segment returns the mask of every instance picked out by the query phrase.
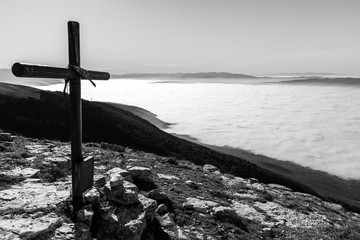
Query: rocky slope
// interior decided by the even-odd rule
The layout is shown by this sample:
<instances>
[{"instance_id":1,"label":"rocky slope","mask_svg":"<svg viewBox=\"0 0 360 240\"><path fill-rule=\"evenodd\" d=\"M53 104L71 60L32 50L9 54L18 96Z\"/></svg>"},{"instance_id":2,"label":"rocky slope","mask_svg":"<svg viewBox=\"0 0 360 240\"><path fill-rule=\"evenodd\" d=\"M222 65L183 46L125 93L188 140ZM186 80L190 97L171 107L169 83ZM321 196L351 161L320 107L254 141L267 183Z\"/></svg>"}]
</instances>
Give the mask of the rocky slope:
<instances>
[{"instance_id":1,"label":"rocky slope","mask_svg":"<svg viewBox=\"0 0 360 240\"><path fill-rule=\"evenodd\" d=\"M163 157L157 155L106 143L89 143L84 145L84 154L95 156L95 186L85 194L86 204L75 217L71 214L70 193L70 147L68 143L27 138L1 133L0 138L0 239L192 239L360 239L360 214L346 211L339 205L323 201L312 195L296 192L281 185L260 183L256 178L246 179L222 173L215 167L208 164L199 166L185 160Z\"/></svg>"}]
</instances>

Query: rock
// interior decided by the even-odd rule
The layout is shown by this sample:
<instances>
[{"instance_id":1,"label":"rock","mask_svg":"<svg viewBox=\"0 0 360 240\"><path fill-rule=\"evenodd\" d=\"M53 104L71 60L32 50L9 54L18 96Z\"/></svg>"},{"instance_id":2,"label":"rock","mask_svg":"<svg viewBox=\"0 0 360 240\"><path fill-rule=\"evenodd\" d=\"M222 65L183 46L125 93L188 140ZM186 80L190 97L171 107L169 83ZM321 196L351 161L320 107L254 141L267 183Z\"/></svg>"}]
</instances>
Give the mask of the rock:
<instances>
[{"instance_id":1,"label":"rock","mask_svg":"<svg viewBox=\"0 0 360 240\"><path fill-rule=\"evenodd\" d=\"M13 141L13 139L10 133L0 133L0 142L9 142Z\"/></svg>"},{"instance_id":2,"label":"rock","mask_svg":"<svg viewBox=\"0 0 360 240\"><path fill-rule=\"evenodd\" d=\"M147 225L147 222L143 213L136 219L132 220L129 222L125 224L125 229L124 234L126 238L124 239L135 240L140 240L143 232L145 229Z\"/></svg>"},{"instance_id":3,"label":"rock","mask_svg":"<svg viewBox=\"0 0 360 240\"><path fill-rule=\"evenodd\" d=\"M175 176L171 175L163 174L158 173L160 174L157 174L159 178L171 180L171 179L178 180L179 180L179 178Z\"/></svg>"},{"instance_id":4,"label":"rock","mask_svg":"<svg viewBox=\"0 0 360 240\"><path fill-rule=\"evenodd\" d=\"M118 209L114 206L110 205L104 205L106 206L101 206L99 210L100 215L102 219L106 220L110 218L115 212Z\"/></svg>"},{"instance_id":5,"label":"rock","mask_svg":"<svg viewBox=\"0 0 360 240\"><path fill-rule=\"evenodd\" d=\"M235 210L236 214L246 219L253 221L260 222L264 222L266 217L264 214L259 212L249 204L245 204L241 202L233 201L232 202L231 208Z\"/></svg>"},{"instance_id":6,"label":"rock","mask_svg":"<svg viewBox=\"0 0 360 240\"><path fill-rule=\"evenodd\" d=\"M76 214L76 221L79 222L83 223L89 227L90 228L91 228L94 214L90 204L90 206L85 207L79 210Z\"/></svg>"},{"instance_id":7,"label":"rock","mask_svg":"<svg viewBox=\"0 0 360 240\"><path fill-rule=\"evenodd\" d=\"M116 168L110 169L107 173L107 175L111 176L114 175L119 175L123 177L124 181L126 181L133 182L131 173L128 171L124 169L117 167Z\"/></svg>"},{"instance_id":8,"label":"rock","mask_svg":"<svg viewBox=\"0 0 360 240\"><path fill-rule=\"evenodd\" d=\"M169 210L170 208L171 212L173 208L173 202L165 193L160 191L161 190L155 189L151 191L150 191L148 195L149 198L156 200L159 205L161 204L165 204Z\"/></svg>"},{"instance_id":9,"label":"rock","mask_svg":"<svg viewBox=\"0 0 360 240\"><path fill-rule=\"evenodd\" d=\"M73 223L64 223L58 228L57 228L54 234L54 238L51 239L58 240L68 240L75 239L74 231L74 227L75 228Z\"/></svg>"},{"instance_id":10,"label":"rock","mask_svg":"<svg viewBox=\"0 0 360 240\"><path fill-rule=\"evenodd\" d=\"M292 189L286 187L278 184L268 184L269 187L276 189L288 191L292 191Z\"/></svg>"},{"instance_id":11,"label":"rock","mask_svg":"<svg viewBox=\"0 0 360 240\"><path fill-rule=\"evenodd\" d=\"M111 192L110 188L110 184L108 183L106 183L106 185L102 187L96 189L99 191L101 198L106 197L108 197L109 196Z\"/></svg>"},{"instance_id":12,"label":"rock","mask_svg":"<svg viewBox=\"0 0 360 240\"><path fill-rule=\"evenodd\" d=\"M7 199L6 205L0 204L0 210L15 208L16 209L22 209L25 211L32 211L35 209L43 208L46 209L54 207L59 203L65 201L69 196L69 190L58 190L56 185L50 184L46 184L34 182L27 182L19 185L15 185L8 189L0 191L0 199L5 198ZM71 184L66 182L61 185L69 185Z\"/></svg>"},{"instance_id":13,"label":"rock","mask_svg":"<svg viewBox=\"0 0 360 240\"><path fill-rule=\"evenodd\" d=\"M273 223L275 219L275 223L284 224L288 227L293 228L300 228L309 229L317 227L323 228L330 227L330 223L326 216L320 213L316 212L310 212L305 214L294 209L290 209L280 205L280 204L273 202L267 202L265 203L257 202L253 205L262 211L266 212L267 216L269 216L273 219L272 221ZM266 223L266 218L263 222L264 226L265 225L270 223Z\"/></svg>"},{"instance_id":14,"label":"rock","mask_svg":"<svg viewBox=\"0 0 360 240\"><path fill-rule=\"evenodd\" d=\"M249 231L243 222L241 217L236 214L235 210L229 207L220 206L214 208L214 217L215 219L223 222L227 222L247 232Z\"/></svg>"},{"instance_id":15,"label":"rock","mask_svg":"<svg viewBox=\"0 0 360 240\"><path fill-rule=\"evenodd\" d=\"M125 189L129 189L130 190L138 193L139 192L138 187L134 184L130 182L126 181L125 182L124 180L123 185Z\"/></svg>"},{"instance_id":16,"label":"rock","mask_svg":"<svg viewBox=\"0 0 360 240\"><path fill-rule=\"evenodd\" d=\"M22 168L18 167L18 168L13 169L10 171L6 173L6 175L19 176L21 176L27 178L31 178L37 176L40 171L40 169L28 168Z\"/></svg>"},{"instance_id":17,"label":"rock","mask_svg":"<svg viewBox=\"0 0 360 240\"><path fill-rule=\"evenodd\" d=\"M140 190L148 191L153 189L156 188L156 185L153 179L153 177L152 172L150 168L142 167L138 167L134 166L136 167L131 167L127 170L132 174L133 178L133 181L137 186Z\"/></svg>"},{"instance_id":18,"label":"rock","mask_svg":"<svg viewBox=\"0 0 360 240\"><path fill-rule=\"evenodd\" d=\"M111 190L115 189L119 187L123 187L123 181L124 181L122 176L121 175L113 174L110 179L110 184Z\"/></svg>"},{"instance_id":19,"label":"rock","mask_svg":"<svg viewBox=\"0 0 360 240\"><path fill-rule=\"evenodd\" d=\"M219 204L215 202L208 200L204 200L196 198L188 197L190 198L186 198L187 202L186 201L183 205L184 208L189 210L193 209L199 212L204 213L205 213L215 207L219 206Z\"/></svg>"},{"instance_id":20,"label":"rock","mask_svg":"<svg viewBox=\"0 0 360 240\"><path fill-rule=\"evenodd\" d=\"M266 192L264 185L259 183L253 183L251 187L257 191L258 191L262 193Z\"/></svg>"},{"instance_id":21,"label":"rock","mask_svg":"<svg viewBox=\"0 0 360 240\"><path fill-rule=\"evenodd\" d=\"M125 150L125 148L119 145L106 143L102 142L101 144L100 142L100 147L104 149L108 149L112 151L120 152L124 152Z\"/></svg>"},{"instance_id":22,"label":"rock","mask_svg":"<svg viewBox=\"0 0 360 240\"><path fill-rule=\"evenodd\" d=\"M259 183L259 180L255 178L250 178L248 179L250 184Z\"/></svg>"},{"instance_id":23,"label":"rock","mask_svg":"<svg viewBox=\"0 0 360 240\"><path fill-rule=\"evenodd\" d=\"M165 193L160 191L161 190L156 189L149 191L148 197L157 201L163 201L167 199L169 199L169 198Z\"/></svg>"},{"instance_id":24,"label":"rock","mask_svg":"<svg viewBox=\"0 0 360 240\"><path fill-rule=\"evenodd\" d=\"M170 213L168 213L163 216L159 216L158 219L159 222L162 227L167 228L175 226L174 220L173 220L169 214Z\"/></svg>"},{"instance_id":25,"label":"rock","mask_svg":"<svg viewBox=\"0 0 360 240\"><path fill-rule=\"evenodd\" d=\"M94 187L100 188L101 187L105 186L106 182L106 178L103 176L94 176Z\"/></svg>"},{"instance_id":26,"label":"rock","mask_svg":"<svg viewBox=\"0 0 360 240\"><path fill-rule=\"evenodd\" d=\"M138 200L148 216L149 212L150 214L154 214L157 207L157 202L154 200L146 197L141 194L138 194Z\"/></svg>"},{"instance_id":27,"label":"rock","mask_svg":"<svg viewBox=\"0 0 360 240\"><path fill-rule=\"evenodd\" d=\"M341 205L337 204L324 201L323 204L326 208L331 209L333 211L338 212L343 210L343 207Z\"/></svg>"},{"instance_id":28,"label":"rock","mask_svg":"<svg viewBox=\"0 0 360 240\"><path fill-rule=\"evenodd\" d=\"M156 214L157 213L160 215L162 215L168 212L168 207L164 204L160 204L156 210Z\"/></svg>"},{"instance_id":29,"label":"rock","mask_svg":"<svg viewBox=\"0 0 360 240\"><path fill-rule=\"evenodd\" d=\"M206 172L212 172L219 171L219 170L218 168L214 166L209 164L205 164L203 167L203 171Z\"/></svg>"},{"instance_id":30,"label":"rock","mask_svg":"<svg viewBox=\"0 0 360 240\"><path fill-rule=\"evenodd\" d=\"M145 167L141 167L133 166L135 167L130 167L128 170L133 176L134 177L145 179L152 179L152 172L150 168Z\"/></svg>"},{"instance_id":31,"label":"rock","mask_svg":"<svg viewBox=\"0 0 360 240\"><path fill-rule=\"evenodd\" d=\"M100 197L100 192L95 188L94 187L88 191L84 194L84 198L86 202L86 203L90 204L95 205L100 202L101 196Z\"/></svg>"},{"instance_id":32,"label":"rock","mask_svg":"<svg viewBox=\"0 0 360 240\"><path fill-rule=\"evenodd\" d=\"M199 188L199 186L196 182L189 180L188 179L185 183L186 185L192 188L197 189Z\"/></svg>"},{"instance_id":33,"label":"rock","mask_svg":"<svg viewBox=\"0 0 360 240\"><path fill-rule=\"evenodd\" d=\"M124 196L125 198L125 203L123 203L127 206L137 204L139 202L138 193L135 191L129 190L131 189L127 189L125 192Z\"/></svg>"}]
</instances>

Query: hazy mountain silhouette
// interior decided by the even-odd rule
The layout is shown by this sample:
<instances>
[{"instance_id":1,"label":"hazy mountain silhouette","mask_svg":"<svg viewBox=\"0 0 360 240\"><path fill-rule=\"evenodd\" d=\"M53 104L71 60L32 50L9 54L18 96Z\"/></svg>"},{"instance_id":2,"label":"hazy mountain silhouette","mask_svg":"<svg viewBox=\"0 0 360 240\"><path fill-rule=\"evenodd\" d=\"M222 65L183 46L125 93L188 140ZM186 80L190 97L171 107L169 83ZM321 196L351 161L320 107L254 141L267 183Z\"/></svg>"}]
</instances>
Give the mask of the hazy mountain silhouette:
<instances>
[{"instance_id":1,"label":"hazy mountain silhouette","mask_svg":"<svg viewBox=\"0 0 360 240\"><path fill-rule=\"evenodd\" d=\"M201 72L199 73L176 73L172 74L162 73L136 73L120 75L110 75L114 78L122 78L149 79L198 79L196 78L204 79L219 78L230 79L251 78L256 78L256 77L249 75L232 73L224 72Z\"/></svg>"}]
</instances>

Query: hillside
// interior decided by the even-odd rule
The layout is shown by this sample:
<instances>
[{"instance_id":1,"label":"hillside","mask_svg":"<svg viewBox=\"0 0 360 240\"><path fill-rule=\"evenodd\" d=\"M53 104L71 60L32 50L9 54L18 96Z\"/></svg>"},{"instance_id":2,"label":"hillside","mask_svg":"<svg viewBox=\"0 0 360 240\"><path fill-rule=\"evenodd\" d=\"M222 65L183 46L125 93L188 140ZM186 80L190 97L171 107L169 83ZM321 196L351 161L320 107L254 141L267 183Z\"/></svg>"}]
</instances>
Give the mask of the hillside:
<instances>
[{"instance_id":1,"label":"hillside","mask_svg":"<svg viewBox=\"0 0 360 240\"><path fill-rule=\"evenodd\" d=\"M212 164L224 172L247 178L254 177L265 183L277 183L299 191L313 194L332 201L336 201L342 204L348 209L360 212L358 183L350 184L344 183L347 189L336 189L322 187L328 185L335 185L325 177L322 183L318 184L314 181L305 181L301 178L294 178L289 170L286 175L281 170L281 163L277 163L278 168L262 162L256 162L246 154L242 155L230 156L183 139L178 138L163 131L141 118L132 113L120 108L121 105L97 102L91 102L83 100L83 142L108 142L164 156L170 156L180 159L185 159L199 165ZM0 106L2 110L0 117L0 128L8 131L20 133L26 136L31 137L64 141L69 141L70 137L69 120L69 99L60 92L55 93L40 91L36 89L27 88L23 92L34 91L29 99L25 95L21 97L7 94L0 96ZM0 84L0 90L8 89L12 85ZM146 110L138 110L138 114L144 114L151 117ZM320 179L325 174L320 172L314 172L313 176L318 175ZM295 177L296 168L292 168Z\"/></svg>"},{"instance_id":2,"label":"hillside","mask_svg":"<svg viewBox=\"0 0 360 240\"><path fill-rule=\"evenodd\" d=\"M64 240L77 239L91 240L95 238L113 240L119 239L134 240L184 240L198 239L225 240L312 239L321 239L336 240L341 239L356 240L360 238L360 215L347 211L339 205L324 201L312 195L297 192L278 184L264 184L253 178L243 178L224 173L214 166L208 164L198 165L188 161L167 157L107 143L88 143L83 145L83 153L95 157L95 186L85 193L85 206L74 215L71 214L70 193L71 186L70 167L70 143L21 137L0 132L0 239L8 240L21 239L33 240L38 239Z\"/></svg>"}]
</instances>

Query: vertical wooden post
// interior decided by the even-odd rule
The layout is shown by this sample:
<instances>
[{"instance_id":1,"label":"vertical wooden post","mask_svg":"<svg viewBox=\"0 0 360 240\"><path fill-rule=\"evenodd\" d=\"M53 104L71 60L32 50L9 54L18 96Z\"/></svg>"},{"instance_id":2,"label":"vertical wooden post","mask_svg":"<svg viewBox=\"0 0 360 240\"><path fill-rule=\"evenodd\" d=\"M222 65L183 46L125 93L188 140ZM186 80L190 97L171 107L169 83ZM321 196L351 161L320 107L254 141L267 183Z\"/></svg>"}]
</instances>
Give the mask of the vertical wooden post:
<instances>
[{"instance_id":1,"label":"vertical wooden post","mask_svg":"<svg viewBox=\"0 0 360 240\"><path fill-rule=\"evenodd\" d=\"M75 209L79 207L83 202L83 195L80 189L80 181L81 163L83 162L82 149L82 122L81 89L80 77L77 73L74 77L70 79L70 91L71 113L71 151L72 173L72 191L73 205ZM68 36L69 58L69 66L76 66L80 67L80 45L79 22L69 21L68 24Z\"/></svg>"}]
</instances>

